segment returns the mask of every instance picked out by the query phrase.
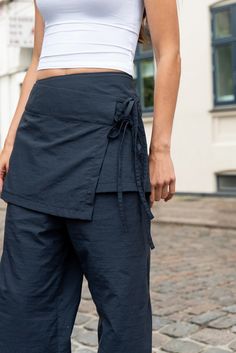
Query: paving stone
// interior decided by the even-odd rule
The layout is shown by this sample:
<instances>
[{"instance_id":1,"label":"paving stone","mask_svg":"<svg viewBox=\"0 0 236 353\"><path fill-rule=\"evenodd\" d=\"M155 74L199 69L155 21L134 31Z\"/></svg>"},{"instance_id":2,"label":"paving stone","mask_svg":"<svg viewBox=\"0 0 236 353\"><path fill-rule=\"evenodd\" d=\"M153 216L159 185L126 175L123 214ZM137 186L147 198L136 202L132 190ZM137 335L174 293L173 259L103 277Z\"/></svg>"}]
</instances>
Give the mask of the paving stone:
<instances>
[{"instance_id":1,"label":"paving stone","mask_svg":"<svg viewBox=\"0 0 236 353\"><path fill-rule=\"evenodd\" d=\"M222 301L226 298L229 298L230 300L234 298L232 296L231 298L232 292L231 288L221 287L216 288L216 289L211 291L209 294L211 299L221 299ZM224 306L226 306L225 304Z\"/></svg>"},{"instance_id":2,"label":"paving stone","mask_svg":"<svg viewBox=\"0 0 236 353\"><path fill-rule=\"evenodd\" d=\"M230 313L236 313L236 303L235 305L227 306L228 307L224 307L221 309Z\"/></svg>"},{"instance_id":3,"label":"paving stone","mask_svg":"<svg viewBox=\"0 0 236 353\"><path fill-rule=\"evenodd\" d=\"M171 323L173 323L173 320L172 320L167 317L159 317L155 315L153 315L152 318L152 324L153 330L158 330L163 327Z\"/></svg>"},{"instance_id":4,"label":"paving stone","mask_svg":"<svg viewBox=\"0 0 236 353\"><path fill-rule=\"evenodd\" d=\"M162 347L165 351L169 352L178 353L197 353L202 352L203 348L203 346L198 344L194 342L179 340L175 340L175 339L170 341Z\"/></svg>"},{"instance_id":5,"label":"paving stone","mask_svg":"<svg viewBox=\"0 0 236 353\"><path fill-rule=\"evenodd\" d=\"M168 315L168 318L175 322L181 322L179 321L188 322L192 317L193 316L183 310L181 310L181 311L173 313L173 314Z\"/></svg>"},{"instance_id":6,"label":"paving stone","mask_svg":"<svg viewBox=\"0 0 236 353\"><path fill-rule=\"evenodd\" d=\"M236 351L236 340L234 340L234 341L230 343L229 348L234 349L232 350Z\"/></svg>"},{"instance_id":7,"label":"paving stone","mask_svg":"<svg viewBox=\"0 0 236 353\"><path fill-rule=\"evenodd\" d=\"M203 325L213 320L223 316L227 314L226 313L222 311L208 311L210 312L203 313L199 315L193 317L190 321L197 324L202 325Z\"/></svg>"},{"instance_id":8,"label":"paving stone","mask_svg":"<svg viewBox=\"0 0 236 353\"><path fill-rule=\"evenodd\" d=\"M171 338L170 337L165 335L158 332L153 332L152 339L153 346L157 348L160 348L165 344L171 340Z\"/></svg>"},{"instance_id":9,"label":"paving stone","mask_svg":"<svg viewBox=\"0 0 236 353\"><path fill-rule=\"evenodd\" d=\"M220 298L219 299L219 303L223 306L229 305L227 306L229 306L234 304L235 302L235 298L233 293L228 294L230 295Z\"/></svg>"},{"instance_id":10,"label":"paving stone","mask_svg":"<svg viewBox=\"0 0 236 353\"><path fill-rule=\"evenodd\" d=\"M158 314L159 316L163 316L171 314L180 311L178 310L182 310L184 309L184 305L183 304L179 305L167 306L158 310ZM154 310L155 309L155 305L153 305Z\"/></svg>"},{"instance_id":11,"label":"paving stone","mask_svg":"<svg viewBox=\"0 0 236 353\"><path fill-rule=\"evenodd\" d=\"M170 336L177 337L184 337L188 336L193 333L199 330L199 326L185 322L177 322L166 326L159 331Z\"/></svg>"},{"instance_id":12,"label":"paving stone","mask_svg":"<svg viewBox=\"0 0 236 353\"><path fill-rule=\"evenodd\" d=\"M98 342L97 333L93 331L91 331L85 330L81 328L82 329L78 330L77 338L79 343L82 343L83 345L92 346L97 346Z\"/></svg>"},{"instance_id":13,"label":"paving stone","mask_svg":"<svg viewBox=\"0 0 236 353\"><path fill-rule=\"evenodd\" d=\"M98 322L98 318L95 318L87 322L84 326L85 329L92 330L96 330L97 332Z\"/></svg>"},{"instance_id":14,"label":"paving stone","mask_svg":"<svg viewBox=\"0 0 236 353\"><path fill-rule=\"evenodd\" d=\"M90 314L86 314L79 312L78 312L76 316L76 318L75 323L79 325L82 325L91 320L92 316Z\"/></svg>"},{"instance_id":15,"label":"paving stone","mask_svg":"<svg viewBox=\"0 0 236 353\"><path fill-rule=\"evenodd\" d=\"M83 280L84 284L83 282L82 293L82 298L88 300L92 300L91 294L88 287L88 283L86 279Z\"/></svg>"},{"instance_id":16,"label":"paving stone","mask_svg":"<svg viewBox=\"0 0 236 353\"><path fill-rule=\"evenodd\" d=\"M221 329L225 329L231 327L236 324L236 315L231 315L221 318L215 320L210 322L208 325L210 327Z\"/></svg>"},{"instance_id":17,"label":"paving stone","mask_svg":"<svg viewBox=\"0 0 236 353\"><path fill-rule=\"evenodd\" d=\"M86 348L84 349L77 349L73 352L71 353L93 353L96 351L90 351L92 350Z\"/></svg>"},{"instance_id":18,"label":"paving stone","mask_svg":"<svg viewBox=\"0 0 236 353\"><path fill-rule=\"evenodd\" d=\"M72 353L77 352L78 352L79 347L78 346L78 342L77 342L72 339L71 344Z\"/></svg>"},{"instance_id":19,"label":"paving stone","mask_svg":"<svg viewBox=\"0 0 236 353\"><path fill-rule=\"evenodd\" d=\"M232 333L228 330L220 330L208 328L203 328L203 329L194 334L190 336L192 338L191 339L207 344L215 346L220 345L225 345L229 343L235 338L235 334Z\"/></svg>"},{"instance_id":20,"label":"paving stone","mask_svg":"<svg viewBox=\"0 0 236 353\"><path fill-rule=\"evenodd\" d=\"M218 348L209 348L211 349L207 349L207 350L203 352L206 353L229 353L232 351Z\"/></svg>"},{"instance_id":21,"label":"paving stone","mask_svg":"<svg viewBox=\"0 0 236 353\"><path fill-rule=\"evenodd\" d=\"M91 300L87 300L86 298L86 300L82 298L80 303L79 310L80 312L85 313L93 313L91 312L95 313L96 312L96 308L94 302Z\"/></svg>"},{"instance_id":22,"label":"paving stone","mask_svg":"<svg viewBox=\"0 0 236 353\"><path fill-rule=\"evenodd\" d=\"M74 338L78 336L78 333L81 328L76 324L75 324L72 331L71 337Z\"/></svg>"},{"instance_id":23,"label":"paving stone","mask_svg":"<svg viewBox=\"0 0 236 353\"><path fill-rule=\"evenodd\" d=\"M204 315L204 313L209 311L212 310L216 309L216 305L214 304L207 303L196 305L196 301L193 301L193 304L195 304L195 306L187 308L187 311L191 314L199 315L203 313Z\"/></svg>"}]
</instances>

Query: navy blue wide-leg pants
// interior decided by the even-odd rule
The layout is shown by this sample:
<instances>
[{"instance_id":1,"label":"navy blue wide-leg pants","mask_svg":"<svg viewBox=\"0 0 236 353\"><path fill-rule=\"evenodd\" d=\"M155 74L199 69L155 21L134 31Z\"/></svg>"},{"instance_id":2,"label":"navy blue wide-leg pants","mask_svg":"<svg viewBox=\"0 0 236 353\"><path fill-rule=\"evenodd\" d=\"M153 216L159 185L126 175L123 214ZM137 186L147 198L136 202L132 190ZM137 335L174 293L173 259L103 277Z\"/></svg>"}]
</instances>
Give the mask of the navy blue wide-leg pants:
<instances>
[{"instance_id":1,"label":"navy blue wide-leg pants","mask_svg":"<svg viewBox=\"0 0 236 353\"><path fill-rule=\"evenodd\" d=\"M7 204L4 234L3 252L0 264L0 353L71 353L70 337L80 301L83 276L88 280L89 288L99 316L98 335L98 353L151 353L152 339L152 321L149 288L150 254L150 246L144 230L145 226L141 212L139 196L137 192L126 192L122 195L128 226L128 233L123 232L117 201L117 193L97 193L94 202L94 212L92 221L55 216L11 203Z\"/></svg>"},{"instance_id":2,"label":"navy blue wide-leg pants","mask_svg":"<svg viewBox=\"0 0 236 353\"><path fill-rule=\"evenodd\" d=\"M9 162L9 168L4 180L1 197L7 204L3 252L0 264L0 353L71 353L70 338L79 304L83 277L87 278L90 290L99 315L98 336L98 353L151 353L152 324L149 288L150 254L154 246L151 234L151 220L154 216L151 211L149 199L151 188L149 175L147 145L142 115L141 103L136 91L133 77L127 73L107 71L56 76L37 80L31 91L17 130L14 145Z\"/></svg>"}]
</instances>

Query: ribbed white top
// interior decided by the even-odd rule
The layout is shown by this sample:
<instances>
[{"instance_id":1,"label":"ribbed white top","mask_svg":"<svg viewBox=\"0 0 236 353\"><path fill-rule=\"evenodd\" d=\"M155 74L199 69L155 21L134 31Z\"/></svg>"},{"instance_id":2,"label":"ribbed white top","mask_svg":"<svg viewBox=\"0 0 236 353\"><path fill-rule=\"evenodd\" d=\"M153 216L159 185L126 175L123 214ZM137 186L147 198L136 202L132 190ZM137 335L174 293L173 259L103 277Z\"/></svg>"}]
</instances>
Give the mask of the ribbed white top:
<instances>
[{"instance_id":1,"label":"ribbed white top","mask_svg":"<svg viewBox=\"0 0 236 353\"><path fill-rule=\"evenodd\" d=\"M66 68L85 67L110 68L122 70L133 76L133 62L141 24L144 7L143 0L37 0L37 5L40 12L44 19L45 27L41 53L37 70L48 68Z\"/></svg>"}]
</instances>

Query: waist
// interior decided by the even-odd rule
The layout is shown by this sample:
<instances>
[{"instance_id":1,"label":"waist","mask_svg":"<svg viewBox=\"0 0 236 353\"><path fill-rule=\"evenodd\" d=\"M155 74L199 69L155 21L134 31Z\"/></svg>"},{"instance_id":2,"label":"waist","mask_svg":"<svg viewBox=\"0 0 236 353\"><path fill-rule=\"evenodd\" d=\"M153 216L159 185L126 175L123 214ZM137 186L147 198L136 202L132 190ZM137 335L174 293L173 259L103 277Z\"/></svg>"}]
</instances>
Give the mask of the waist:
<instances>
[{"instance_id":1,"label":"waist","mask_svg":"<svg viewBox=\"0 0 236 353\"><path fill-rule=\"evenodd\" d=\"M135 87L135 82L132 76L125 72L115 71L106 71L98 72L83 72L64 75L60 75L52 76L37 80L31 90L25 109L27 111L37 115L55 116L65 118L69 121L71 118L79 120L86 120L92 122L100 122L106 124L111 124L113 120L114 112L118 104L129 96L133 97L137 97L137 93Z\"/></svg>"},{"instance_id":2,"label":"waist","mask_svg":"<svg viewBox=\"0 0 236 353\"><path fill-rule=\"evenodd\" d=\"M38 80L54 76L63 75L75 74L85 72L99 72L110 71L115 72L113 71L118 71L122 72L121 70L98 68L50 68L52 69L48 68L46 69L42 69L37 71L37 77L36 79Z\"/></svg>"}]
</instances>

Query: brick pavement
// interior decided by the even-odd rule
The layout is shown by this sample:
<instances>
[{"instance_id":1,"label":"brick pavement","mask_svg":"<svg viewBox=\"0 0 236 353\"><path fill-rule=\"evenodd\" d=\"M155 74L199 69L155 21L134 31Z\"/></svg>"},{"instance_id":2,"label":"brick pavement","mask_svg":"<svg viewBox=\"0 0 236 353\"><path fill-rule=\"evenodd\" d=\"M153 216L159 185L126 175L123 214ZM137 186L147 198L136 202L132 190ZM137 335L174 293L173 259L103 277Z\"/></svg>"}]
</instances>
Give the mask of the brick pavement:
<instances>
[{"instance_id":1,"label":"brick pavement","mask_svg":"<svg viewBox=\"0 0 236 353\"><path fill-rule=\"evenodd\" d=\"M236 199L230 198L208 198L184 196L177 196L167 203L160 202L152 209L156 216L152 224L153 239L156 245L151 254L151 293L153 313L153 353L169 352L174 353L219 353L236 352L236 243ZM97 338L96 334L97 320L96 310L91 298L86 281L84 282L82 299L72 335L73 353L91 353L97 351ZM4 202L0 203L1 236L4 222Z\"/></svg>"}]
</instances>

